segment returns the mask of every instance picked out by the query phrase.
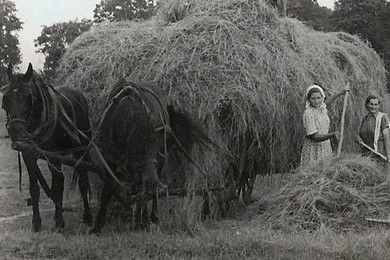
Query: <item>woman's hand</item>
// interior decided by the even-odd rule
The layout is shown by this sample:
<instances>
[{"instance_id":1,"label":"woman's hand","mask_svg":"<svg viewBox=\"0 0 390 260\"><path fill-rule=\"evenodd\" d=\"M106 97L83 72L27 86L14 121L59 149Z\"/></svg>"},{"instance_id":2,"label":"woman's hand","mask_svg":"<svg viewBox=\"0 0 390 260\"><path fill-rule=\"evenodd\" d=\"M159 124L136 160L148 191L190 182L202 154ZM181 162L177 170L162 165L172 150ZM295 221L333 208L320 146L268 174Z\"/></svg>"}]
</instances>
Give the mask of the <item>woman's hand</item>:
<instances>
[{"instance_id":1,"label":"woman's hand","mask_svg":"<svg viewBox=\"0 0 390 260\"><path fill-rule=\"evenodd\" d=\"M324 101L327 106L329 106L339 97L346 94L346 92L350 91L350 87L348 82L346 86L343 90L342 90L331 96L325 99Z\"/></svg>"},{"instance_id":2,"label":"woman's hand","mask_svg":"<svg viewBox=\"0 0 390 260\"><path fill-rule=\"evenodd\" d=\"M335 141L338 143L340 139L341 135L342 134L338 131L334 131L336 132L332 132L332 135Z\"/></svg>"},{"instance_id":3,"label":"woman's hand","mask_svg":"<svg viewBox=\"0 0 390 260\"><path fill-rule=\"evenodd\" d=\"M340 93L341 95L345 95L346 93L346 92L350 91L350 87L348 82L346 86Z\"/></svg>"}]
</instances>

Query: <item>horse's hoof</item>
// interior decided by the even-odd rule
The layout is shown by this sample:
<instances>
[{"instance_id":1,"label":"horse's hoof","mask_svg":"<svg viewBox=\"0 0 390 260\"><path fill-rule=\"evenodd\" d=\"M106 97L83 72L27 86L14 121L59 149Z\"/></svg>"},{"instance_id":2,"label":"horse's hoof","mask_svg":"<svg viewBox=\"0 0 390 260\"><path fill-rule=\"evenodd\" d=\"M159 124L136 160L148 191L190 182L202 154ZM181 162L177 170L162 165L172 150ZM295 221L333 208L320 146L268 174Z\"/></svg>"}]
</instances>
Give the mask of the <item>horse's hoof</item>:
<instances>
[{"instance_id":1,"label":"horse's hoof","mask_svg":"<svg viewBox=\"0 0 390 260\"><path fill-rule=\"evenodd\" d=\"M39 225L33 225L32 229L33 227L33 232L35 232L35 233L39 232L41 226Z\"/></svg>"},{"instance_id":2,"label":"horse's hoof","mask_svg":"<svg viewBox=\"0 0 390 260\"><path fill-rule=\"evenodd\" d=\"M135 225L134 230L139 231L148 231L149 229L149 225L141 223L140 225L139 223Z\"/></svg>"},{"instance_id":3,"label":"horse's hoof","mask_svg":"<svg viewBox=\"0 0 390 260\"><path fill-rule=\"evenodd\" d=\"M83 220L84 223L91 227L93 223L93 220L92 215L88 214L90 215L84 215Z\"/></svg>"},{"instance_id":4,"label":"horse's hoof","mask_svg":"<svg viewBox=\"0 0 390 260\"><path fill-rule=\"evenodd\" d=\"M100 229L95 227L94 227L88 231L88 234L92 235L95 234L99 234L100 233Z\"/></svg>"},{"instance_id":5,"label":"horse's hoof","mask_svg":"<svg viewBox=\"0 0 390 260\"><path fill-rule=\"evenodd\" d=\"M55 218L55 227L58 229L64 229L65 225L65 223L63 219L64 218Z\"/></svg>"},{"instance_id":6,"label":"horse's hoof","mask_svg":"<svg viewBox=\"0 0 390 260\"><path fill-rule=\"evenodd\" d=\"M159 224L159 218L156 214L152 214L154 215L151 215L150 219L153 224Z\"/></svg>"},{"instance_id":7,"label":"horse's hoof","mask_svg":"<svg viewBox=\"0 0 390 260\"><path fill-rule=\"evenodd\" d=\"M64 233L64 227L56 227L56 229L57 233L62 234Z\"/></svg>"},{"instance_id":8,"label":"horse's hoof","mask_svg":"<svg viewBox=\"0 0 390 260\"><path fill-rule=\"evenodd\" d=\"M41 220L37 220L39 221L34 221L32 222L32 226L33 232L39 232L39 231L41 227L41 222L42 224Z\"/></svg>"}]
</instances>

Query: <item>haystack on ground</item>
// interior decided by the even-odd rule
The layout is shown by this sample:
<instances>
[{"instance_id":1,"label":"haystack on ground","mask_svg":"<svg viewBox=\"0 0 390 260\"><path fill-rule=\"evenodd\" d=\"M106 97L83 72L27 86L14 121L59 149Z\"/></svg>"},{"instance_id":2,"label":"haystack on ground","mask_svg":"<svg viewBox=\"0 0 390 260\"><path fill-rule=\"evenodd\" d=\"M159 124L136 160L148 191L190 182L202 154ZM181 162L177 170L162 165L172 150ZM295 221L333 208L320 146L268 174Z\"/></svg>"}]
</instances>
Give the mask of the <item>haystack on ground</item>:
<instances>
[{"instance_id":1,"label":"haystack on ground","mask_svg":"<svg viewBox=\"0 0 390 260\"><path fill-rule=\"evenodd\" d=\"M340 158L331 157L318 162L305 169L298 169L297 172L287 184L264 200L260 204L265 202L268 206L263 214L258 218L259 222L274 228L285 228L292 229L296 228L311 229L317 229L323 225L339 231L352 230L361 230L370 225L366 218L383 219L390 220L390 183L387 182L388 176L382 165L370 158L354 154L347 154Z\"/></svg>"},{"instance_id":2,"label":"haystack on ground","mask_svg":"<svg viewBox=\"0 0 390 260\"><path fill-rule=\"evenodd\" d=\"M58 85L81 89L90 99L94 120L98 121L107 93L117 80L122 77L132 81L146 80L156 82L167 91L169 100L177 109L184 111L201 120L211 138L221 146L223 151L211 151L194 155L205 168L213 182L224 184L229 162L234 164L239 172L244 171L246 176L253 176L259 173L285 172L298 163L303 137L301 117L304 107L303 94L307 86L316 83L322 85L330 95L341 89L349 82L352 89L346 119L346 147L351 147L357 132L357 126L364 111L364 99L370 93L383 94L385 83L385 72L382 60L369 46L357 37L343 33L326 33L314 31L295 19L279 18L277 12L263 0L166 0L160 2L159 14L150 21L138 22L112 23L95 27L81 36L71 45L61 61L57 79ZM340 100L330 112L334 129L339 125L342 104Z\"/></svg>"}]
</instances>

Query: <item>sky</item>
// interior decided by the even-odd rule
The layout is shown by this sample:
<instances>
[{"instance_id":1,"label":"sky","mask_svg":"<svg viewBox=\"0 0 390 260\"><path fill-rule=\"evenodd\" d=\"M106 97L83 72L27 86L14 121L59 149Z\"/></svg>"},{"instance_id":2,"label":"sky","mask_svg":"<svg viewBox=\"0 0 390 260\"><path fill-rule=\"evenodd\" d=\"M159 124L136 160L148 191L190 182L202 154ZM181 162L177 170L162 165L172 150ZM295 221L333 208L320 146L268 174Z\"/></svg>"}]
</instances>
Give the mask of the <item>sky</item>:
<instances>
[{"instance_id":1,"label":"sky","mask_svg":"<svg viewBox=\"0 0 390 260\"><path fill-rule=\"evenodd\" d=\"M22 63L19 68L22 72L26 70L29 62L31 62L34 68L38 70L43 68L44 58L43 54L36 53L37 48L34 45L34 39L38 38L41 33L43 25L48 26L61 22L68 22L77 18L82 19L82 18L93 19L93 11L100 0L12 0L15 4L15 6L18 11L17 16L23 24L23 29L18 32L22 59ZM319 6L325 6L329 8L333 8L334 0L318 0Z\"/></svg>"},{"instance_id":2,"label":"sky","mask_svg":"<svg viewBox=\"0 0 390 260\"><path fill-rule=\"evenodd\" d=\"M48 26L61 22L68 22L77 18L82 19L82 18L93 19L93 11L100 0L10 0L15 3L17 11L17 16L23 24L23 29L18 32L22 59L22 63L20 66L20 71L26 71L29 62L31 62L34 68L38 70L43 68L44 56L41 54L36 53L37 48L34 45L34 39L38 38L41 33L43 25Z\"/></svg>"}]
</instances>

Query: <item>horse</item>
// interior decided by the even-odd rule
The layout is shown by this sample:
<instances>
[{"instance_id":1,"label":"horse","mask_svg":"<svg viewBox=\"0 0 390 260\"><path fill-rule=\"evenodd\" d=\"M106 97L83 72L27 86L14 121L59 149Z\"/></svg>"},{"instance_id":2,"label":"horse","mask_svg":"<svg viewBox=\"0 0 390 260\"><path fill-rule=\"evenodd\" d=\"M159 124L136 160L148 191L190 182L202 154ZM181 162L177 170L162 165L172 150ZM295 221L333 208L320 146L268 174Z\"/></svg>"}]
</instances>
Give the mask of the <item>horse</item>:
<instances>
[{"instance_id":1,"label":"horse","mask_svg":"<svg viewBox=\"0 0 390 260\"><path fill-rule=\"evenodd\" d=\"M14 74L11 63L7 71L9 83L3 96L2 107L7 113L7 129L13 145L22 142L39 149L56 153L63 151L69 151L75 159L81 160L83 156L88 159L90 155L81 150L76 149L88 144L91 133L87 100L81 92L68 88L62 88L54 89L51 85L47 85L29 62L28 68L25 74L20 73ZM55 158L46 158L52 177L51 188L46 182L37 163L38 155L30 150L21 151L27 170L29 178L29 192L31 197L28 201L32 208L32 223L33 231L37 232L41 229L42 221L39 210L39 202L40 192L39 183L46 194L54 203L55 207L54 220L58 232L64 229L65 223L62 212L63 208L64 175L61 169L61 161ZM93 222L88 200L89 180L87 172L82 172L75 167L74 172L78 178L78 183L84 206L83 222L89 225Z\"/></svg>"},{"instance_id":2,"label":"horse","mask_svg":"<svg viewBox=\"0 0 390 260\"><path fill-rule=\"evenodd\" d=\"M112 196L119 188L132 195L131 199L124 202L128 204L136 204L135 218L137 227L146 228L149 223L149 219L147 211L147 201L153 199L152 209L150 217L155 224L158 220L156 193L158 189L167 189L167 184L160 179L161 173L165 171L164 176L170 175L166 172L167 166L168 150L172 149L173 144L189 151L194 143L207 143L209 139L200 127L194 124L189 116L174 110L172 106L167 104L167 97L165 91L154 83L146 82L135 82L119 80L110 91L98 129L97 145L101 151L102 158L106 163L108 175L105 179L100 201L100 207L92 229L89 233L99 233L105 224L107 211ZM174 130L181 128L182 138L176 139L173 142ZM171 125L170 118L179 119Z\"/></svg>"}]
</instances>

